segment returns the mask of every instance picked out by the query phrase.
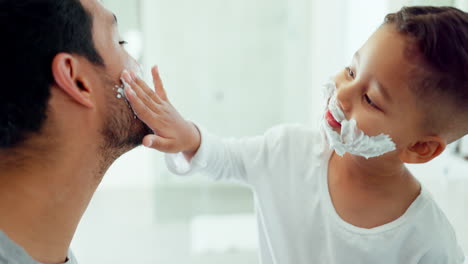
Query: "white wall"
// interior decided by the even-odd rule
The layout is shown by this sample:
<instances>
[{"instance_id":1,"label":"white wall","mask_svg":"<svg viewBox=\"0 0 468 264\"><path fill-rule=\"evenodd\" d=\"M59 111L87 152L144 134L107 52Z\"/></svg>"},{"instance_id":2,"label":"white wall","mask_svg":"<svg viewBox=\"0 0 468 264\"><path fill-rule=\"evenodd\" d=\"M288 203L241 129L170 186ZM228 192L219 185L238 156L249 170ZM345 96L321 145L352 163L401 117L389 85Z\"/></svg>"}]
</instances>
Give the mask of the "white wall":
<instances>
[{"instance_id":1,"label":"white wall","mask_svg":"<svg viewBox=\"0 0 468 264\"><path fill-rule=\"evenodd\" d=\"M143 30L146 38L145 65L158 64L170 97L173 103L187 118L197 120L219 135L246 135L259 133L281 120L284 76L284 47L286 8L286 2L282 0L242 0L230 1L208 0L193 1L187 0L143 0L145 22Z\"/></svg>"}]
</instances>

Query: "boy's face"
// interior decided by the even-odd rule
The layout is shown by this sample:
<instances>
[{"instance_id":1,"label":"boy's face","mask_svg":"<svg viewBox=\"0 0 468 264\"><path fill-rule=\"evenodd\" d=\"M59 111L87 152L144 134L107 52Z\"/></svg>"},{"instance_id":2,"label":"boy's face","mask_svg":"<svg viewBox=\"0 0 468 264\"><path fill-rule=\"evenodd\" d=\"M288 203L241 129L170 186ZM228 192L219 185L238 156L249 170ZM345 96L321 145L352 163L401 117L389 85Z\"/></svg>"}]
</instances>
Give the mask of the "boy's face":
<instances>
[{"instance_id":1,"label":"boy's face","mask_svg":"<svg viewBox=\"0 0 468 264\"><path fill-rule=\"evenodd\" d=\"M382 25L355 54L350 65L337 74L334 79L337 87L337 99L347 119L355 119L359 128L370 136L376 136L382 133L389 135L397 146L397 152L390 152L391 156L399 153L419 140L422 135L420 129L420 121L424 114L417 108L415 103L418 99L410 92L409 85L412 78L411 73L414 67L405 56L406 41L404 36L396 32L392 25ZM335 131L340 132L340 127L334 127Z\"/></svg>"}]
</instances>

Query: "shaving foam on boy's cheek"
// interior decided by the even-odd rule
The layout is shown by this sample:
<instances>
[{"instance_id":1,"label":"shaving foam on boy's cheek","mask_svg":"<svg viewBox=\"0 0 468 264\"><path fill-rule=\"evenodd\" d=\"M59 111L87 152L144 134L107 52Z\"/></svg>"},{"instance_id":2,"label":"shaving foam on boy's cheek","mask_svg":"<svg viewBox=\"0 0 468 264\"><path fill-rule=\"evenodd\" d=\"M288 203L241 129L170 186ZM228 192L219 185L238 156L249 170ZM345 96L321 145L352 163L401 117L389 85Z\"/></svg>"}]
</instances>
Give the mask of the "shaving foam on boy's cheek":
<instances>
[{"instance_id":1,"label":"shaving foam on boy's cheek","mask_svg":"<svg viewBox=\"0 0 468 264\"><path fill-rule=\"evenodd\" d=\"M326 90L325 93L328 104L327 108L329 109L333 116L341 125L341 135L333 129L323 117L321 125L330 146L338 155L342 156L347 152L351 154L365 157L366 159L383 155L384 154L396 150L396 145L388 135L382 134L375 136L369 136L367 135L357 127L357 123L355 119L346 120L343 112L339 106L336 96L336 87L335 82L331 81L325 85Z\"/></svg>"}]
</instances>

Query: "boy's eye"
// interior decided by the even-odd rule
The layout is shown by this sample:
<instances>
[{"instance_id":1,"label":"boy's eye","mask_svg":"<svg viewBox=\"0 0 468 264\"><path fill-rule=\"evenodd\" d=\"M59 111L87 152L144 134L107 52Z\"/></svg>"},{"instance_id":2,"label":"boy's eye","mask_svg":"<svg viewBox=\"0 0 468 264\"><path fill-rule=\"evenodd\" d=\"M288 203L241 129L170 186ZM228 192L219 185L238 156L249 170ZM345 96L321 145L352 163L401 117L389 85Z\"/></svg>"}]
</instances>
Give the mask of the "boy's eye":
<instances>
[{"instance_id":1,"label":"boy's eye","mask_svg":"<svg viewBox=\"0 0 468 264\"><path fill-rule=\"evenodd\" d=\"M355 74L351 69L350 67L346 67L346 70L348 74L351 78L355 78Z\"/></svg>"},{"instance_id":2,"label":"boy's eye","mask_svg":"<svg viewBox=\"0 0 468 264\"><path fill-rule=\"evenodd\" d=\"M364 96L367 103L373 107L379 110L381 109L371 100L367 94L364 95Z\"/></svg>"},{"instance_id":3,"label":"boy's eye","mask_svg":"<svg viewBox=\"0 0 468 264\"><path fill-rule=\"evenodd\" d=\"M126 41L119 41L119 45L125 46L124 45L128 44L128 42Z\"/></svg>"}]
</instances>

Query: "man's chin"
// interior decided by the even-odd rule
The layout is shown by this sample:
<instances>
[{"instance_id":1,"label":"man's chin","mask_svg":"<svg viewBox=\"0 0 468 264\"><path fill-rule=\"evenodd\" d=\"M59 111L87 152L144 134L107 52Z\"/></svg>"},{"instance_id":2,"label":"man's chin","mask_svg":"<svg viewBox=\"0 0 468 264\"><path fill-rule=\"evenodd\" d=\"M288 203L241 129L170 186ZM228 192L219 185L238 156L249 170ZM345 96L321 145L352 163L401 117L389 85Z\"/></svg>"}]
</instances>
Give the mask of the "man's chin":
<instances>
[{"instance_id":1,"label":"man's chin","mask_svg":"<svg viewBox=\"0 0 468 264\"><path fill-rule=\"evenodd\" d=\"M122 122L115 119L108 123L108 126L104 129L103 134L104 140L102 148L104 152L110 153L114 156L119 156L132 149L141 145L144 137L149 134L153 134L153 132L148 126L138 119L134 119L133 117L126 119L127 128L124 127Z\"/></svg>"},{"instance_id":2,"label":"man's chin","mask_svg":"<svg viewBox=\"0 0 468 264\"><path fill-rule=\"evenodd\" d=\"M134 148L135 147L142 145L143 138L147 135L151 134L155 134L154 133L146 124L141 121L137 119L136 120L135 125L134 132L130 134L127 141L128 145Z\"/></svg>"}]
</instances>

